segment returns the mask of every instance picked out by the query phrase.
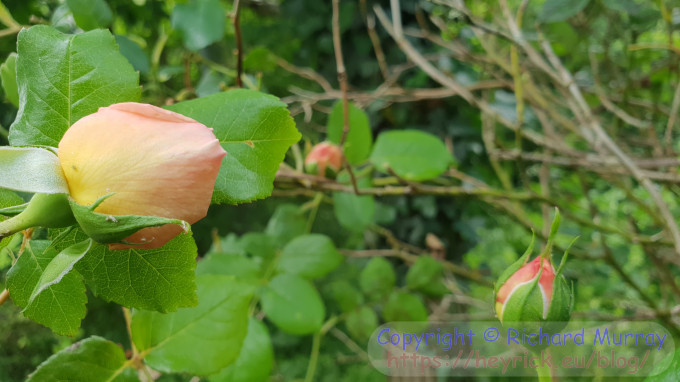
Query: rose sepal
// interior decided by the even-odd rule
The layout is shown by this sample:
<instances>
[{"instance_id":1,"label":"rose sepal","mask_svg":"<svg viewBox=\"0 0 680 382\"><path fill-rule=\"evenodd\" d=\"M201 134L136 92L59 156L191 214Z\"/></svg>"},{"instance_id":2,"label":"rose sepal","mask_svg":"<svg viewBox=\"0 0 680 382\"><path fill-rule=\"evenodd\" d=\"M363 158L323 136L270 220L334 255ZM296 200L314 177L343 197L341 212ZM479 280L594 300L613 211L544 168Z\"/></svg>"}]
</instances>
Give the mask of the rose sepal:
<instances>
[{"instance_id":1,"label":"rose sepal","mask_svg":"<svg viewBox=\"0 0 680 382\"><path fill-rule=\"evenodd\" d=\"M138 243L131 243L124 240L135 233L145 228L162 226L168 224L173 224L180 225L186 234L190 226L186 221L162 217L152 216L126 215L114 215L95 212L95 209L105 200L114 194L108 194L103 196L89 206L84 206L79 204L71 198L69 198L70 205L76 220L81 229L91 238L96 241L103 244L110 244L117 243L129 245L140 244L138 245L149 244L149 240Z\"/></svg>"}]
</instances>

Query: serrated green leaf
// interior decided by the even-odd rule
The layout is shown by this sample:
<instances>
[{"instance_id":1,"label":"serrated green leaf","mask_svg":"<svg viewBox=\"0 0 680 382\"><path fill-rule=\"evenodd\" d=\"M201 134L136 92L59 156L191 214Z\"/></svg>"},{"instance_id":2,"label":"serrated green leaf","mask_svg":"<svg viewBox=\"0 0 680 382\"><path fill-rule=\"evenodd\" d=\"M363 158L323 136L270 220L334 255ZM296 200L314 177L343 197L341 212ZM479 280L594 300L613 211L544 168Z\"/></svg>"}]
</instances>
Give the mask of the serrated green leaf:
<instances>
[{"instance_id":1,"label":"serrated green leaf","mask_svg":"<svg viewBox=\"0 0 680 382\"><path fill-rule=\"evenodd\" d=\"M354 165L360 164L368 158L371 152L372 142L372 135L368 117L364 111L350 103L348 109L349 131L347 135L343 149L348 162ZM335 144L339 144L342 138L344 126L344 114L342 102L336 102L329 116L327 127L328 139Z\"/></svg>"},{"instance_id":2,"label":"serrated green leaf","mask_svg":"<svg viewBox=\"0 0 680 382\"><path fill-rule=\"evenodd\" d=\"M548 0L544 3L538 18L540 21L549 23L563 21L575 15L586 7L590 0Z\"/></svg>"},{"instance_id":3,"label":"serrated green leaf","mask_svg":"<svg viewBox=\"0 0 680 382\"><path fill-rule=\"evenodd\" d=\"M76 270L82 274L91 291L100 298L128 307L166 312L171 312L183 307L195 306L197 302L195 280L195 272L197 249L193 237L190 233L179 235L159 249L138 249L110 250L107 245L95 243L87 254L76 266ZM88 238L79 228L65 231L54 231L52 245L58 250Z\"/></svg>"},{"instance_id":4,"label":"serrated green leaf","mask_svg":"<svg viewBox=\"0 0 680 382\"><path fill-rule=\"evenodd\" d=\"M393 290L396 280L396 276L392 264L386 259L379 257L375 257L370 260L362 271L359 279L361 288L370 300L375 301L383 299Z\"/></svg>"},{"instance_id":5,"label":"serrated green leaf","mask_svg":"<svg viewBox=\"0 0 680 382\"><path fill-rule=\"evenodd\" d=\"M110 194L100 199L91 206L82 206L69 197L69 203L74 216L82 230L91 238L100 243L120 243L126 238L144 228L161 226L167 224L176 224L181 226L186 232L190 227L188 223L182 220L151 216L125 215L110 215L93 212L98 204L112 194Z\"/></svg>"},{"instance_id":6,"label":"serrated green leaf","mask_svg":"<svg viewBox=\"0 0 680 382\"><path fill-rule=\"evenodd\" d=\"M427 321L428 317L427 309L419 298L412 294L396 291L390 294L388 301L383 308L383 317L387 322L394 321Z\"/></svg>"},{"instance_id":7,"label":"serrated green leaf","mask_svg":"<svg viewBox=\"0 0 680 382\"><path fill-rule=\"evenodd\" d=\"M227 154L224 158L217 178L212 202L237 204L268 197L273 189L273 180L288 148L299 140L301 136L285 105L276 97L251 90L236 89L201 98L178 103L167 107L167 109L183 114L200 122L212 129Z\"/></svg>"},{"instance_id":8,"label":"serrated green leaf","mask_svg":"<svg viewBox=\"0 0 680 382\"><path fill-rule=\"evenodd\" d=\"M78 27L86 31L98 28L106 28L111 24L113 16L110 8L105 0L66 0L67 5L71 11Z\"/></svg>"},{"instance_id":9,"label":"serrated green leaf","mask_svg":"<svg viewBox=\"0 0 680 382\"><path fill-rule=\"evenodd\" d=\"M262 308L268 319L283 331L296 335L305 335L314 333L321 328L325 314L325 308L320 296L314 286L308 281L292 274L282 274L275 277L264 289L261 296Z\"/></svg>"},{"instance_id":10,"label":"serrated green leaf","mask_svg":"<svg viewBox=\"0 0 680 382\"><path fill-rule=\"evenodd\" d=\"M443 265L432 257L428 256L420 256L407 272L406 277L406 283L409 288L418 290L426 288L428 286L440 281L443 273Z\"/></svg>"},{"instance_id":11,"label":"serrated green leaf","mask_svg":"<svg viewBox=\"0 0 680 382\"><path fill-rule=\"evenodd\" d=\"M181 309L174 313L166 314L141 310L133 310L131 327L134 344L145 355L145 362L154 369L164 372L185 372L197 375L207 375L215 373L233 363L238 357L245 337L248 324L248 309L253 289L235 280L233 276L215 275L202 275L196 279L199 303L197 307Z\"/></svg>"},{"instance_id":12,"label":"serrated green leaf","mask_svg":"<svg viewBox=\"0 0 680 382\"><path fill-rule=\"evenodd\" d=\"M66 381L81 382L126 382L139 381L135 372L130 373L132 365L127 362L123 349L114 343L98 336L93 336L76 343L67 348L60 351L41 364L29 377L27 382L62 382Z\"/></svg>"},{"instance_id":13,"label":"serrated green leaf","mask_svg":"<svg viewBox=\"0 0 680 382\"><path fill-rule=\"evenodd\" d=\"M97 30L75 35L67 35L47 26L39 25L20 31L18 38L17 78L20 105L17 117L10 129L10 143L14 146L34 145L57 146L64 133L71 125L84 116L94 113L98 108L121 102L138 101L142 92L138 84L138 74L120 53L113 37L107 30Z\"/></svg>"},{"instance_id":14,"label":"serrated green leaf","mask_svg":"<svg viewBox=\"0 0 680 382\"><path fill-rule=\"evenodd\" d=\"M352 193L340 192L335 192L333 195L333 207L336 218L343 227L353 232L363 232L367 227L373 223L375 212L375 198L371 195L356 195ZM370 188L372 184L370 179L364 178L359 180L357 184L359 188ZM339 175L337 180L342 183L349 184L350 180L348 174L343 172Z\"/></svg>"},{"instance_id":15,"label":"serrated green leaf","mask_svg":"<svg viewBox=\"0 0 680 382\"><path fill-rule=\"evenodd\" d=\"M344 257L337 250L330 238L324 235L318 234L310 234L295 238L285 246L279 258L279 269L292 274L296 274L308 279L312 280L323 277L330 272L339 266Z\"/></svg>"},{"instance_id":16,"label":"serrated green leaf","mask_svg":"<svg viewBox=\"0 0 680 382\"><path fill-rule=\"evenodd\" d=\"M7 287L14 302L23 309L23 314L27 317L50 328L56 333L64 335L73 335L77 333L80 323L86 312L85 305L87 301L82 276L76 271L72 269L74 263L80 259L77 251L71 252L68 248L64 250L69 252L64 255L48 247L50 243L45 241L32 240L26 247L23 253L8 273Z\"/></svg>"},{"instance_id":17,"label":"serrated green leaf","mask_svg":"<svg viewBox=\"0 0 680 382\"><path fill-rule=\"evenodd\" d=\"M11 53L0 67L0 78L2 82L2 86L6 97L14 106L19 107L19 98L17 86L16 71L16 63L17 53Z\"/></svg>"},{"instance_id":18,"label":"serrated green leaf","mask_svg":"<svg viewBox=\"0 0 680 382\"><path fill-rule=\"evenodd\" d=\"M365 343L378 326L378 318L374 310L368 307L364 306L356 309L348 314L346 320L346 326L350 336L361 343Z\"/></svg>"},{"instance_id":19,"label":"serrated green leaf","mask_svg":"<svg viewBox=\"0 0 680 382\"><path fill-rule=\"evenodd\" d=\"M231 365L217 374L209 378L209 382L265 382L269 380L269 376L273 367L274 355L269 333L265 325L257 319L251 317L249 320L247 334L240 353L236 361Z\"/></svg>"},{"instance_id":20,"label":"serrated green leaf","mask_svg":"<svg viewBox=\"0 0 680 382\"><path fill-rule=\"evenodd\" d=\"M395 173L406 180L421 181L436 178L449 168L454 161L451 155L442 141L437 137L428 133L416 130L399 130L382 133L378 136L375 146L369 160L381 171L386 172L390 169Z\"/></svg>"},{"instance_id":21,"label":"serrated green leaf","mask_svg":"<svg viewBox=\"0 0 680 382\"><path fill-rule=\"evenodd\" d=\"M225 31L225 24L226 12L218 0L192 0L185 4L178 4L174 7L171 18L173 28L181 32L185 46L190 50L197 51L206 47L209 45L222 39Z\"/></svg>"},{"instance_id":22,"label":"serrated green leaf","mask_svg":"<svg viewBox=\"0 0 680 382\"><path fill-rule=\"evenodd\" d=\"M23 192L52 194L57 193L69 193L68 185L64 176L57 156L52 152L46 149L31 147L25 147L21 148L13 147L0 147L0 171L3 175L0 179L0 188L4 188Z\"/></svg>"}]
</instances>

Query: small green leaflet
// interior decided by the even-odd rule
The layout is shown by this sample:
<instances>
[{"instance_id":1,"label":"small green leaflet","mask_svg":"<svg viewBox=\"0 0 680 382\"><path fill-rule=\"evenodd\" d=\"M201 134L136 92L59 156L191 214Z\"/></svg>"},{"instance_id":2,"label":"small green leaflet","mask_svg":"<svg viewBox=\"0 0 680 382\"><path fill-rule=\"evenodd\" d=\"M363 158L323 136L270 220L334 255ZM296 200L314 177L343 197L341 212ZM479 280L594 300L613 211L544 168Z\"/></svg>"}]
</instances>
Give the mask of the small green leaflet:
<instances>
[{"instance_id":1,"label":"small green leaflet","mask_svg":"<svg viewBox=\"0 0 680 382\"><path fill-rule=\"evenodd\" d=\"M0 78L2 82L2 86L6 96L7 100L11 102L14 106L19 107L19 99L17 86L16 73L16 63L17 53L11 53L7 58L5 62L0 66Z\"/></svg>"},{"instance_id":2,"label":"small green leaflet","mask_svg":"<svg viewBox=\"0 0 680 382\"><path fill-rule=\"evenodd\" d=\"M378 136L375 146L369 160L381 171L388 173L390 169L399 176L407 180L422 181L435 178L442 174L454 161L452 156L442 141L434 135L418 130L396 130L383 133Z\"/></svg>"},{"instance_id":3,"label":"small green leaflet","mask_svg":"<svg viewBox=\"0 0 680 382\"><path fill-rule=\"evenodd\" d=\"M282 274L275 277L261 293L262 308L267 317L278 327L284 331L296 335L305 335L314 333L321 328L325 314L325 308L318 292L310 282L295 275L287 274Z\"/></svg>"},{"instance_id":4,"label":"small green leaflet","mask_svg":"<svg viewBox=\"0 0 680 382\"><path fill-rule=\"evenodd\" d=\"M222 39L225 31L225 10L218 0L192 0L187 3L176 4L173 10L171 20L173 28L180 31L184 41L184 45L190 50L197 51L206 47L209 45Z\"/></svg>"},{"instance_id":5,"label":"small green leaflet","mask_svg":"<svg viewBox=\"0 0 680 382\"><path fill-rule=\"evenodd\" d=\"M370 154L373 140L368 117L365 112L350 103L348 111L349 123L349 130L344 145L344 152L347 159L350 164L357 165L366 160ZM344 127L344 114L342 102L337 102L334 106L329 116L327 127L328 139L335 144L339 144L342 138Z\"/></svg>"},{"instance_id":6,"label":"small green leaflet","mask_svg":"<svg viewBox=\"0 0 680 382\"><path fill-rule=\"evenodd\" d=\"M236 361L218 374L209 377L210 382L267 382L274 363L274 354L270 336L266 326L255 318L251 317L248 325L247 334L240 353Z\"/></svg>"},{"instance_id":7,"label":"small green leaflet","mask_svg":"<svg viewBox=\"0 0 680 382\"><path fill-rule=\"evenodd\" d=\"M14 302L23 309L23 314L27 317L50 328L56 333L64 335L73 335L77 333L80 323L86 312L85 305L87 301L82 276L74 269L74 265L90 250L91 243L89 239L70 246L58 252L49 247L50 241L33 240L27 245L24 252L8 273L7 287Z\"/></svg>"},{"instance_id":8,"label":"small green leaflet","mask_svg":"<svg viewBox=\"0 0 680 382\"><path fill-rule=\"evenodd\" d=\"M131 325L133 341L137 347L145 356L145 362L154 369L164 372L185 372L197 375L210 375L228 366L236 360L241 350L248 326L248 309L252 293L252 288L235 280L234 276L214 275L201 275L197 279L199 305L195 307L181 309L174 313L164 314L142 310L134 310Z\"/></svg>"},{"instance_id":9,"label":"small green leaflet","mask_svg":"<svg viewBox=\"0 0 680 382\"><path fill-rule=\"evenodd\" d=\"M278 264L280 269L285 272L296 274L308 279L312 280L323 277L337 267L343 261L343 257L338 251L333 243L328 236L317 234L309 234L297 238L293 240L284 247L280 256Z\"/></svg>"},{"instance_id":10,"label":"small green leaflet","mask_svg":"<svg viewBox=\"0 0 680 382\"><path fill-rule=\"evenodd\" d=\"M123 349L114 343L98 336L92 336L56 353L40 365L29 377L27 382L62 382L66 381L83 382L128 382L139 381L135 371L129 367L133 366L126 360Z\"/></svg>"}]
</instances>

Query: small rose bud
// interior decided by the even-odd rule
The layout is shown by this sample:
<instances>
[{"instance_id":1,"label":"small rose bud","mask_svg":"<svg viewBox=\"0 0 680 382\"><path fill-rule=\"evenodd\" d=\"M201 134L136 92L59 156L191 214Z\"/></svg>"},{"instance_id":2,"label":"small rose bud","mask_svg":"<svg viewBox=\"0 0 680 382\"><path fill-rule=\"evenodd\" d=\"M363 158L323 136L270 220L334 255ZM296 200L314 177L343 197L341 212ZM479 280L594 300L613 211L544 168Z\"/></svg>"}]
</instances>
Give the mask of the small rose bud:
<instances>
[{"instance_id":1,"label":"small rose bud","mask_svg":"<svg viewBox=\"0 0 680 382\"><path fill-rule=\"evenodd\" d=\"M543 253L531 262L527 262L535 244L533 239L525 254L505 271L498 281L495 288L495 308L497 316L504 326L511 322L536 323L535 331L540 327L556 332L562 329L570 317L573 306L573 293L562 273L568 255L566 251L559 266L556 270L551 261L553 239L559 225L559 213L557 213L546 248Z\"/></svg>"},{"instance_id":2,"label":"small rose bud","mask_svg":"<svg viewBox=\"0 0 680 382\"><path fill-rule=\"evenodd\" d=\"M59 143L58 152L60 163L69 187L70 197L81 205L89 206L107 194L113 194L96 207L95 212L111 215L129 215L156 216L174 219L180 219L192 224L205 216L210 203L215 181L223 158L226 154L210 128L185 116L150 105L137 103L121 103L100 109L95 113L82 118L69 128ZM168 224L158 227L145 228L126 238L126 242L139 245L110 244L112 249L139 248L159 248L183 231L181 226Z\"/></svg>"},{"instance_id":3,"label":"small rose bud","mask_svg":"<svg viewBox=\"0 0 680 382\"><path fill-rule=\"evenodd\" d=\"M305 165L308 173L316 173L321 176L326 177L333 178L342 167L342 152L340 147L334 144L327 142L323 142L314 146L306 158Z\"/></svg>"}]
</instances>

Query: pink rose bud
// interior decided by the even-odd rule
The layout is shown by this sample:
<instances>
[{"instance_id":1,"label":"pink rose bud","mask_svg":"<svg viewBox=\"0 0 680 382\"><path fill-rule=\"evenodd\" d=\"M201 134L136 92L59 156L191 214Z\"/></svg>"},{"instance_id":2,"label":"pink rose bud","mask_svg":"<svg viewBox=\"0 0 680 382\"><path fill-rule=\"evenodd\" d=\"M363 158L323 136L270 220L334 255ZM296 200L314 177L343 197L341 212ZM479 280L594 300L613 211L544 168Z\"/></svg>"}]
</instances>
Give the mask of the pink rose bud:
<instances>
[{"instance_id":1,"label":"pink rose bud","mask_svg":"<svg viewBox=\"0 0 680 382\"><path fill-rule=\"evenodd\" d=\"M533 282L538 278L537 286L541 298L542 318L547 319L548 311L552 299L553 291L553 285L555 277L555 272L553 267L548 259L543 259L539 256L527 264L523 266L508 279L499 289L496 295L496 312L502 323L503 319L503 310L506 303L515 292Z\"/></svg>"},{"instance_id":2,"label":"pink rose bud","mask_svg":"<svg viewBox=\"0 0 680 382\"><path fill-rule=\"evenodd\" d=\"M525 254L507 269L499 278L495 286L495 306L496 314L501 322L505 326L519 323L531 333L537 333L539 328L553 332L560 332L569 320L573 307L573 292L562 273L568 256L568 247L557 269L552 265L552 251L554 239L561 220L558 209L554 219L547 244L541 255L530 262L527 262L532 252L534 244L533 239Z\"/></svg>"},{"instance_id":3,"label":"pink rose bud","mask_svg":"<svg viewBox=\"0 0 680 382\"><path fill-rule=\"evenodd\" d=\"M314 146L306 158L305 163L308 173L316 173L321 176L327 176L332 177L342 168L342 152L340 147L334 144L327 142L323 142Z\"/></svg>"},{"instance_id":4,"label":"pink rose bud","mask_svg":"<svg viewBox=\"0 0 680 382\"><path fill-rule=\"evenodd\" d=\"M210 128L185 116L150 105L137 103L120 103L107 107L101 108L95 113L82 118L71 126L64 135L58 146L58 156L69 187L70 195L78 204L89 206L105 195L113 193L94 210L102 214L154 216L184 220L191 224L205 217L210 203L216 178L223 158L226 154ZM183 231L180 226L168 224L158 227L144 228L124 240L138 245L110 244L111 249L140 248L159 248Z\"/></svg>"}]
</instances>

